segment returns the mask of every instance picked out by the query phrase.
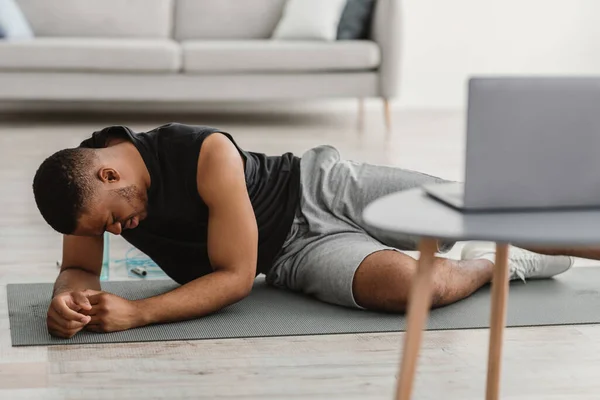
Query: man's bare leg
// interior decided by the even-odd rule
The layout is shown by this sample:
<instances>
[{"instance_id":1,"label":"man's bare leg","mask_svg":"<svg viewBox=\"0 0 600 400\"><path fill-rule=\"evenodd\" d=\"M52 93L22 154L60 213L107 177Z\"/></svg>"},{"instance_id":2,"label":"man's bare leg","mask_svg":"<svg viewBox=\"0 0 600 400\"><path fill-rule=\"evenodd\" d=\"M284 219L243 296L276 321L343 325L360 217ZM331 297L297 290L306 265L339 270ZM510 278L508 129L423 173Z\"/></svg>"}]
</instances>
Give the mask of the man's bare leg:
<instances>
[{"instance_id":1,"label":"man's bare leg","mask_svg":"<svg viewBox=\"0 0 600 400\"><path fill-rule=\"evenodd\" d=\"M385 250L371 254L361 264L355 274L353 282L353 293L357 304L368 309L393 312L405 312L408 301L412 282L418 266L417 260L401 252ZM467 297L492 280L495 255L495 244L486 242L470 242L463 248L462 261L442 258L434 258L433 271L433 289L432 304L433 308L450 304ZM510 250L511 279L546 278L565 272L572 266L572 257L579 257L600 260L600 248L563 248L521 247L529 252L527 252L515 247ZM532 259L533 253L541 254Z\"/></svg>"},{"instance_id":2,"label":"man's bare leg","mask_svg":"<svg viewBox=\"0 0 600 400\"><path fill-rule=\"evenodd\" d=\"M573 266L574 258L566 253L566 249L552 250L546 248L526 249L522 247L510 246L509 251L509 261L510 279L520 279L524 281L528 279L546 279L563 273L567 271ZM496 252L496 244L489 242L472 241L465 244L461 252L461 260L469 260L486 259L495 262Z\"/></svg>"},{"instance_id":3,"label":"man's bare leg","mask_svg":"<svg viewBox=\"0 0 600 400\"><path fill-rule=\"evenodd\" d=\"M371 310L394 312L404 312L408 302L410 289L417 266L417 260L405 254L396 251L384 250L369 255L360 265L354 276L353 289L355 300L359 305ZM485 259L460 261L441 258L435 258L433 268L433 289L432 308L447 305L467 297L483 286L491 281L493 273L493 263Z\"/></svg>"},{"instance_id":4,"label":"man's bare leg","mask_svg":"<svg viewBox=\"0 0 600 400\"><path fill-rule=\"evenodd\" d=\"M559 248L552 248L534 247L528 246L523 248L540 254L551 255L564 255L574 257L590 259L595 260L600 260L600 248L596 247Z\"/></svg>"}]
</instances>

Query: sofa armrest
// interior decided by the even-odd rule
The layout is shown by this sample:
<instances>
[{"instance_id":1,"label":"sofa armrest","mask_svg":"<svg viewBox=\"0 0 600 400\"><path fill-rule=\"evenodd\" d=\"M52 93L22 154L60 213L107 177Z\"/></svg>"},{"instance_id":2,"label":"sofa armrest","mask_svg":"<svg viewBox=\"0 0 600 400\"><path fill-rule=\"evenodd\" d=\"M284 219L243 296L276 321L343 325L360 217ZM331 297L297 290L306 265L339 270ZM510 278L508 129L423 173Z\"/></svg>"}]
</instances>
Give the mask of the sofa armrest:
<instances>
[{"instance_id":1,"label":"sofa armrest","mask_svg":"<svg viewBox=\"0 0 600 400\"><path fill-rule=\"evenodd\" d=\"M371 38L381 47L381 64L379 69L380 81L380 93L382 97L391 98L397 94L399 84L400 72L401 32L402 27L401 20L401 0L377 0L371 31Z\"/></svg>"}]
</instances>

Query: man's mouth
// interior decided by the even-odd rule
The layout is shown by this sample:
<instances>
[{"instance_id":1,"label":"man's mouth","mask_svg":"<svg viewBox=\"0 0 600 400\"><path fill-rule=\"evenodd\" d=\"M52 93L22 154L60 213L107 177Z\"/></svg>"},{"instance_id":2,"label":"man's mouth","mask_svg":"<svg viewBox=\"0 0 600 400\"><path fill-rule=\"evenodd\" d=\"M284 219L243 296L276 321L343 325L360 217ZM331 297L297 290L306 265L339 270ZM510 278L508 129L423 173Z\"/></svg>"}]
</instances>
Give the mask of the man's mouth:
<instances>
[{"instance_id":1,"label":"man's mouth","mask_svg":"<svg viewBox=\"0 0 600 400\"><path fill-rule=\"evenodd\" d=\"M132 229L136 228L139 224L139 218L136 216L134 216L126 221L125 225L125 229Z\"/></svg>"}]
</instances>

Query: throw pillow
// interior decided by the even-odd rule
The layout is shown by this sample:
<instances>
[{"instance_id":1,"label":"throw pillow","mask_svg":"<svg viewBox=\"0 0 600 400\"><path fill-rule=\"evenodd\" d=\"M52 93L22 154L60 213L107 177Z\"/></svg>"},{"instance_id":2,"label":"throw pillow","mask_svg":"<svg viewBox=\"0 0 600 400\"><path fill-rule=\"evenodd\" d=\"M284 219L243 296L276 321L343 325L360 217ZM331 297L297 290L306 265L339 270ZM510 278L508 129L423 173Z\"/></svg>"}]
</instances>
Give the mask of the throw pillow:
<instances>
[{"instance_id":1,"label":"throw pillow","mask_svg":"<svg viewBox=\"0 0 600 400\"><path fill-rule=\"evenodd\" d=\"M361 40L368 39L371 27L371 23L373 16L374 6L376 0L348 0L345 8L342 14L337 33L337 40Z\"/></svg>"},{"instance_id":2,"label":"throw pillow","mask_svg":"<svg viewBox=\"0 0 600 400\"><path fill-rule=\"evenodd\" d=\"M27 20L15 0L0 0L0 26L4 32L5 38L8 39L30 39L34 37L33 32Z\"/></svg>"},{"instance_id":3,"label":"throw pillow","mask_svg":"<svg viewBox=\"0 0 600 400\"><path fill-rule=\"evenodd\" d=\"M285 7L282 17L275 29L272 36L273 39L312 40L319 40L332 41L336 39L338 27L342 13L346 4L346 0L288 0Z\"/></svg>"}]
</instances>

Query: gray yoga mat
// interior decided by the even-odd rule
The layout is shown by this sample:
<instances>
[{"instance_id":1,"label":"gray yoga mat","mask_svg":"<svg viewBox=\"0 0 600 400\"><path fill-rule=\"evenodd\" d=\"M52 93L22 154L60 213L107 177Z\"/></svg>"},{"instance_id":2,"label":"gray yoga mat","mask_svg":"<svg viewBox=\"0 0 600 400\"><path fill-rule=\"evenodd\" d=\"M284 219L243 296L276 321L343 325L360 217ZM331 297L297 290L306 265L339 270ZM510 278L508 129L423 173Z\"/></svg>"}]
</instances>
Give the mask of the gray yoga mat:
<instances>
[{"instance_id":1,"label":"gray yoga mat","mask_svg":"<svg viewBox=\"0 0 600 400\"><path fill-rule=\"evenodd\" d=\"M197 320L144 327L127 331L104 334L81 332L69 340L53 338L47 333L45 319L53 284L12 284L7 286L8 303L12 342L13 346L132 342L207 339L379 332L405 331L405 316L349 309L322 303L302 295L270 287L265 284L264 279L258 278L250 296L240 302L212 315ZM511 283L507 321L507 325L511 327L600 323L600 268L585 268L574 269L554 279ZM446 307L433 310L428 321L428 330L439 330L489 327L490 287L486 286L467 299ZM142 281L110 282L103 284L103 290L131 299L137 299L160 294L177 286L173 281Z\"/></svg>"}]
</instances>

